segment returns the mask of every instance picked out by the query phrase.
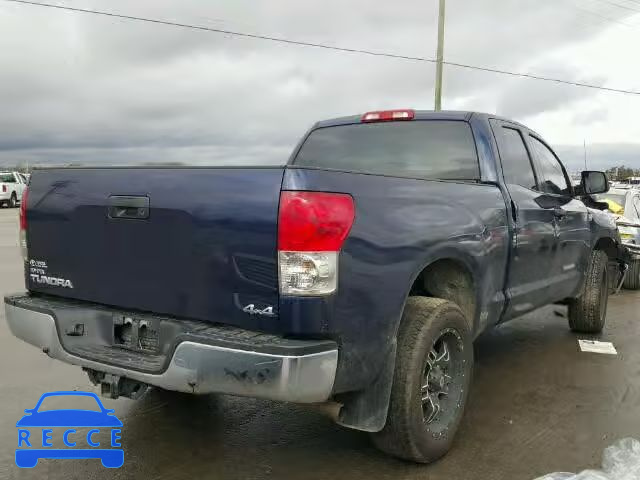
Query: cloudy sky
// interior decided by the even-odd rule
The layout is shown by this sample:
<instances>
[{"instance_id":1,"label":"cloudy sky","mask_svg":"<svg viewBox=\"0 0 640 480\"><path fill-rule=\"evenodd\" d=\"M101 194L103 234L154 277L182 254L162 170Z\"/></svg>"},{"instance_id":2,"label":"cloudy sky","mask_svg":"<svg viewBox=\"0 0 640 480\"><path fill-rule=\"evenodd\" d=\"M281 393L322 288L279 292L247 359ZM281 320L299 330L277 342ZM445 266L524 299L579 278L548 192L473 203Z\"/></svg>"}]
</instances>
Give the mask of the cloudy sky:
<instances>
[{"instance_id":1,"label":"cloudy sky","mask_svg":"<svg viewBox=\"0 0 640 480\"><path fill-rule=\"evenodd\" d=\"M200 31L135 22L0 1L0 164L113 163L170 161L212 164L223 162L282 163L305 130L318 119L394 107L433 108L433 64L360 55L272 43ZM447 0L445 60L640 91L640 0ZM437 0L400 0L392 3L367 0L324 0L320 3L295 0L135 0L49 0L54 3L217 28L421 57L435 57ZM622 163L640 169L640 96L625 95L445 66L444 108L493 112L519 120L545 136L572 170L583 166L583 143L586 139L589 168L601 168Z\"/></svg>"}]
</instances>

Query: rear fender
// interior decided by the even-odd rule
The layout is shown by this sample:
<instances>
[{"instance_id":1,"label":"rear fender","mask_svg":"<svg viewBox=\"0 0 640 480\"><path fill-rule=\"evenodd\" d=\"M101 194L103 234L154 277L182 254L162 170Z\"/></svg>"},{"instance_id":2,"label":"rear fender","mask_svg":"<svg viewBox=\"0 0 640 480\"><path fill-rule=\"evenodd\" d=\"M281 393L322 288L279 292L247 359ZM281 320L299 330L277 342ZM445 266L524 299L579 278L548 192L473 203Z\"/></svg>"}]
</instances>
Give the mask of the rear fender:
<instances>
[{"instance_id":1,"label":"rear fender","mask_svg":"<svg viewBox=\"0 0 640 480\"><path fill-rule=\"evenodd\" d=\"M337 398L342 404L338 419L340 425L362 431L375 432L382 430L386 422L395 367L396 356L397 336L403 313L399 312L394 324L394 334L388 350L385 354L384 367L373 383L363 390L342 395ZM448 260L457 262L461 265L471 274L473 285L477 285L479 266L477 261L469 254L452 245L445 245L435 249L419 261L412 275L406 291L405 302L412 293L412 289L420 274L429 266L440 260ZM469 320L473 332L477 323L479 309L476 307L474 318ZM478 306L480 300L478 292L478 288L474 288L475 305Z\"/></svg>"},{"instance_id":2,"label":"rear fender","mask_svg":"<svg viewBox=\"0 0 640 480\"><path fill-rule=\"evenodd\" d=\"M479 261L470 254L454 244L445 244L435 249L427 256L422 259L418 264L411 277L411 282L405 298L405 304L407 299L412 293L412 288L415 286L419 276L424 271L430 266L440 261L451 261L457 263L462 267L470 274L473 287L474 287L473 302L476 307L472 317L467 319L470 330L473 334L480 328L479 323L479 314L481 302L478 286L478 282L481 276ZM400 324L401 315L395 326L395 333L397 334ZM449 300L456 302L451 298L446 298ZM458 305L465 311L462 305Z\"/></svg>"}]
</instances>

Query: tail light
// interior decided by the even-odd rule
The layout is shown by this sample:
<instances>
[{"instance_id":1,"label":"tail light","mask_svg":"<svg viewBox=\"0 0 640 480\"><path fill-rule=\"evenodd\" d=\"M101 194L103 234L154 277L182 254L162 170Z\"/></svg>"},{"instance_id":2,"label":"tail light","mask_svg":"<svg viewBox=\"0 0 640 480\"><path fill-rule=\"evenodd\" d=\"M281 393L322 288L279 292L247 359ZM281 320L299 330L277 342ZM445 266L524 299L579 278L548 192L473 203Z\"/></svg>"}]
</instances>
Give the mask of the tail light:
<instances>
[{"instance_id":1,"label":"tail light","mask_svg":"<svg viewBox=\"0 0 640 480\"><path fill-rule=\"evenodd\" d=\"M4 185L3 183L2 188L2 192L5 193L7 192L7 185Z\"/></svg>"},{"instance_id":2,"label":"tail light","mask_svg":"<svg viewBox=\"0 0 640 480\"><path fill-rule=\"evenodd\" d=\"M355 209L352 196L345 194L318 192L296 192L287 191L281 192L278 223L278 253L280 293L284 295L305 295L314 296L330 294L336 290L338 271L338 254L352 226L355 216Z\"/></svg>"},{"instance_id":3,"label":"tail light","mask_svg":"<svg viewBox=\"0 0 640 480\"><path fill-rule=\"evenodd\" d=\"M19 240L22 256L24 261L27 261L28 257L27 242L27 208L28 192L28 188L25 188L22 195L19 213Z\"/></svg>"}]
</instances>

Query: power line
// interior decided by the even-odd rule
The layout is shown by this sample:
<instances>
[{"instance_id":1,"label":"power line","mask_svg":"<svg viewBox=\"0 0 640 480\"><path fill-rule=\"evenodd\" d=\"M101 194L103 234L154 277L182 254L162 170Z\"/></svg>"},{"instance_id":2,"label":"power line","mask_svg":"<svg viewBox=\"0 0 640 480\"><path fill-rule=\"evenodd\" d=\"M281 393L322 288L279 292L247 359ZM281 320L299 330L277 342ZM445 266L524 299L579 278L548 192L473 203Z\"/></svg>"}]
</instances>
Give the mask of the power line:
<instances>
[{"instance_id":1,"label":"power line","mask_svg":"<svg viewBox=\"0 0 640 480\"><path fill-rule=\"evenodd\" d=\"M343 47L271 36L228 30L143 17L127 15L104 11L72 7L64 5L44 3L25 0L4 0L4 1L22 4L97 15L121 19L204 31L251 39L268 41L278 43L365 55L421 62L436 63L436 59L430 58L405 55L363 49ZM495 68L454 62L444 61L446 65L463 69L480 71L515 77L525 78L605 91L640 96L640 91L600 86L592 84L527 73L515 72Z\"/></svg>"},{"instance_id":2,"label":"power line","mask_svg":"<svg viewBox=\"0 0 640 480\"><path fill-rule=\"evenodd\" d=\"M311 47L366 55L386 57L407 60L421 61L435 63L435 59L382 52L352 48L333 46L324 44L294 40L278 37L235 31L220 29L198 25L188 24L157 19L127 15L104 11L85 9L61 5L36 2L25 0L3 0L10 2L58 9L81 13L85 13L98 15L127 20L171 26L223 34L233 36L301 46Z\"/></svg>"},{"instance_id":3,"label":"power line","mask_svg":"<svg viewBox=\"0 0 640 480\"><path fill-rule=\"evenodd\" d=\"M640 7L640 2L637 0L617 0L619 1L626 2L626 4L637 5L639 5Z\"/></svg>"},{"instance_id":4,"label":"power line","mask_svg":"<svg viewBox=\"0 0 640 480\"><path fill-rule=\"evenodd\" d=\"M581 8L570 2L565 2L566 5L571 7L577 10L599 18L604 20L608 22L624 26L628 28L632 28L633 29L637 27L634 25L620 21L620 20L606 16L588 9ZM7 0L10 1L19 1L17 0Z\"/></svg>"},{"instance_id":5,"label":"power line","mask_svg":"<svg viewBox=\"0 0 640 480\"><path fill-rule=\"evenodd\" d=\"M444 64L451 66L476 70L493 73L505 75L532 79L552 82L580 87L583 87L620 93L635 95L640 95L640 91L604 87L580 82L576 82L567 80L541 76L533 74L521 73L486 67L473 66L459 63L445 61Z\"/></svg>"},{"instance_id":6,"label":"power line","mask_svg":"<svg viewBox=\"0 0 640 480\"><path fill-rule=\"evenodd\" d=\"M584 16L577 16L571 19L573 21L578 23L576 24L584 28L597 29L598 31L602 31L604 25L608 25L608 23L602 20L596 18Z\"/></svg>"},{"instance_id":7,"label":"power line","mask_svg":"<svg viewBox=\"0 0 640 480\"><path fill-rule=\"evenodd\" d=\"M609 22L601 17L596 17L583 15L581 16L577 16L572 19L574 21L582 27L589 28L596 28L601 31L603 25L608 25ZM583 14L584 10L579 9L573 5L566 3L562 3L562 5L568 8L575 8L579 12Z\"/></svg>"},{"instance_id":8,"label":"power line","mask_svg":"<svg viewBox=\"0 0 640 480\"><path fill-rule=\"evenodd\" d=\"M636 8L633 8L623 4L616 3L612 1L608 0L594 0L605 4L606 4L614 6L619 8L622 9L637 13L640 13L640 9Z\"/></svg>"}]
</instances>

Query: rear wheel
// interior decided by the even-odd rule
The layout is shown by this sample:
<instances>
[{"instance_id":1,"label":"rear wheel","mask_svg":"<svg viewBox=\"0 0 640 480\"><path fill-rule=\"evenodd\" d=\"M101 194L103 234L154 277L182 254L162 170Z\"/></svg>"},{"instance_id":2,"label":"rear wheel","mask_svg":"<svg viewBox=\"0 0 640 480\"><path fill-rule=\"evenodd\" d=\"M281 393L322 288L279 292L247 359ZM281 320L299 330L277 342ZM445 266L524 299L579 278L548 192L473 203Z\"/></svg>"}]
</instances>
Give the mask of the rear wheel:
<instances>
[{"instance_id":1,"label":"rear wheel","mask_svg":"<svg viewBox=\"0 0 640 480\"><path fill-rule=\"evenodd\" d=\"M630 263L629 268L626 274L623 286L625 289L629 289L636 290L640 289L640 258L634 260Z\"/></svg>"},{"instance_id":2,"label":"rear wheel","mask_svg":"<svg viewBox=\"0 0 640 480\"><path fill-rule=\"evenodd\" d=\"M473 348L471 336L464 315L456 305L446 300L423 297L411 297L407 300L398 336L397 356L389 409L385 426L382 431L372 434L372 438L376 446L388 454L404 459L422 463L429 463L443 456L451 447L453 439L462 418L470 384L473 362Z\"/></svg>"},{"instance_id":3,"label":"rear wheel","mask_svg":"<svg viewBox=\"0 0 640 480\"><path fill-rule=\"evenodd\" d=\"M11 196L8 205L11 208L16 208L17 206L17 197L15 193L15 192L11 194Z\"/></svg>"},{"instance_id":4,"label":"rear wheel","mask_svg":"<svg viewBox=\"0 0 640 480\"><path fill-rule=\"evenodd\" d=\"M568 311L569 325L572 331L583 333L600 333L604 327L605 323L609 293L608 270L608 257L606 253L600 250L596 250L592 252L590 264L586 276L586 282L584 290L580 296L570 301Z\"/></svg>"}]
</instances>

